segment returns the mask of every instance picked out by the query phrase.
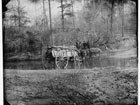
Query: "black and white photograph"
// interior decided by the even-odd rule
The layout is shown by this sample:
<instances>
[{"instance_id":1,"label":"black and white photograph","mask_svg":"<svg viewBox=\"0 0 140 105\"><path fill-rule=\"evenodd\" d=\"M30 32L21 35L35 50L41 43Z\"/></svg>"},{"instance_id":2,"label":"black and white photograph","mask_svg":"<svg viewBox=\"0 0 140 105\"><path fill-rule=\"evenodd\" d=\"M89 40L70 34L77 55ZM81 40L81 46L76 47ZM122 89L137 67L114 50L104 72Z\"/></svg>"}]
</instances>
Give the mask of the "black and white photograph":
<instances>
[{"instance_id":1,"label":"black and white photograph","mask_svg":"<svg viewBox=\"0 0 140 105\"><path fill-rule=\"evenodd\" d=\"M3 100L4 105L138 105L138 0L2 0L2 35L3 57Z\"/></svg>"}]
</instances>

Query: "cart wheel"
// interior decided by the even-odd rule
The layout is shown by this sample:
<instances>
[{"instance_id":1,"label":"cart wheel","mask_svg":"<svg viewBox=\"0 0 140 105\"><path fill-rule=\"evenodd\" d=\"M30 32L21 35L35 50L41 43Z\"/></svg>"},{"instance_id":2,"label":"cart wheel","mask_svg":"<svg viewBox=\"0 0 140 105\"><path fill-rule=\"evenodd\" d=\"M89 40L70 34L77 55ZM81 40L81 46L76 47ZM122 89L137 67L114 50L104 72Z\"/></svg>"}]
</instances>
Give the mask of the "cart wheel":
<instances>
[{"instance_id":1,"label":"cart wheel","mask_svg":"<svg viewBox=\"0 0 140 105\"><path fill-rule=\"evenodd\" d=\"M68 65L69 58L67 57L56 57L55 61L56 63L57 68L60 69L66 69Z\"/></svg>"}]
</instances>

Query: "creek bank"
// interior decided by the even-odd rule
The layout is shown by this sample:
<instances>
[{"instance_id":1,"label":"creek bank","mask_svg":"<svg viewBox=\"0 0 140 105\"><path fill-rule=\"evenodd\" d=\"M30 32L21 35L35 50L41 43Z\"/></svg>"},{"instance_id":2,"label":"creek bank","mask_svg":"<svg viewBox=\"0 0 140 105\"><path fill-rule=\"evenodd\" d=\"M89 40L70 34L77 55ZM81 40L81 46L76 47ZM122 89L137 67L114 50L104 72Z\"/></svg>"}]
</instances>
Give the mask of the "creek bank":
<instances>
[{"instance_id":1,"label":"creek bank","mask_svg":"<svg viewBox=\"0 0 140 105\"><path fill-rule=\"evenodd\" d=\"M106 67L104 68L100 68L76 70L72 69L68 70L53 70L49 71L41 70L24 70L20 71L10 70L5 70L5 83L6 97L8 101L10 104L19 105L21 104L26 105L80 105L137 105L137 95L138 77L137 68L130 68L132 67L126 68Z\"/></svg>"}]
</instances>

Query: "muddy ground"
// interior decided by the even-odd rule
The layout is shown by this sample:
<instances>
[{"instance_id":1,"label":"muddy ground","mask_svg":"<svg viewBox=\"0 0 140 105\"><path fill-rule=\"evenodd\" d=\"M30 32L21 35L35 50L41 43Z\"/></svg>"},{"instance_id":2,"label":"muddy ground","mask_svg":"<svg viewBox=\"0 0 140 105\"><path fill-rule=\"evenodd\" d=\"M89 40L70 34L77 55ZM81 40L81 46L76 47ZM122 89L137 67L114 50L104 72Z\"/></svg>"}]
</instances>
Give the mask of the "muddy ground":
<instances>
[{"instance_id":1,"label":"muddy ground","mask_svg":"<svg viewBox=\"0 0 140 105\"><path fill-rule=\"evenodd\" d=\"M137 103L137 86L138 82L137 78L138 78L137 71L138 72L137 68L121 68L111 67L108 67L104 68L85 69L77 70L71 69L65 70L12 70L5 70L5 74L4 78L5 82L5 94L8 101L11 105L136 105Z\"/></svg>"}]
</instances>

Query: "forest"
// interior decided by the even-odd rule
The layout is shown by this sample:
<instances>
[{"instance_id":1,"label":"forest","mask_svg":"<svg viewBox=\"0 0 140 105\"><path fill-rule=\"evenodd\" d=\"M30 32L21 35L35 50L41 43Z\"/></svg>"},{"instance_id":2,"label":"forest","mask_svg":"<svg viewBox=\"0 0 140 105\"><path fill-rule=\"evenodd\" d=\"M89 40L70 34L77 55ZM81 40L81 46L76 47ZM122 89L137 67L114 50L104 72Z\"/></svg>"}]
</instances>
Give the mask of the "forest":
<instances>
[{"instance_id":1,"label":"forest","mask_svg":"<svg viewBox=\"0 0 140 105\"><path fill-rule=\"evenodd\" d=\"M28 4L32 5L32 12L36 12L34 13L37 14L31 17L31 11L29 12L27 7L23 5L23 1L19 0L12 0L6 5L8 10L4 13L5 17L3 20L3 28L4 32L3 36L4 40L4 58L5 60L13 56L18 56L18 58L24 55L29 58L33 57L34 58L39 59L42 53L43 48L46 48L50 46L69 46L74 45L78 42L83 43L89 43L90 47L99 47L102 51L118 49L122 47L122 42L125 40L130 40L134 42L132 47L136 48L137 46L137 5L137 1L131 0L25 0ZM54 5L56 7L54 10ZM40 13L37 12L40 11Z\"/></svg>"}]
</instances>

